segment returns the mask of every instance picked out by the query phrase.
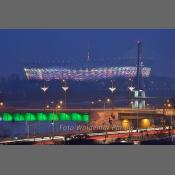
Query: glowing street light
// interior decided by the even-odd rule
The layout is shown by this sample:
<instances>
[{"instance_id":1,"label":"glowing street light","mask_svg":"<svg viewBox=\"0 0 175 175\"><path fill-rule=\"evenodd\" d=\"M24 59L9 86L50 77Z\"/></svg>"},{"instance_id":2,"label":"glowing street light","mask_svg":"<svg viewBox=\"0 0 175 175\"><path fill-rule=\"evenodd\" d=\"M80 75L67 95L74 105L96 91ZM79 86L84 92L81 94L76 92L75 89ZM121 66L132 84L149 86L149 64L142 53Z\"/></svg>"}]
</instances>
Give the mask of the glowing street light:
<instances>
[{"instance_id":1,"label":"glowing street light","mask_svg":"<svg viewBox=\"0 0 175 175\"><path fill-rule=\"evenodd\" d=\"M45 86L40 88L42 89L40 90L43 90L43 92L46 92L48 89L49 88Z\"/></svg>"},{"instance_id":2,"label":"glowing street light","mask_svg":"<svg viewBox=\"0 0 175 175\"><path fill-rule=\"evenodd\" d=\"M0 107L3 107L4 105L4 103L2 102L0 102Z\"/></svg>"},{"instance_id":3,"label":"glowing street light","mask_svg":"<svg viewBox=\"0 0 175 175\"><path fill-rule=\"evenodd\" d=\"M99 98L98 102L102 102L101 98L100 100Z\"/></svg>"},{"instance_id":4,"label":"glowing street light","mask_svg":"<svg viewBox=\"0 0 175 175\"><path fill-rule=\"evenodd\" d=\"M169 102L167 106L170 107L171 107L171 104Z\"/></svg>"},{"instance_id":5,"label":"glowing street light","mask_svg":"<svg viewBox=\"0 0 175 175\"><path fill-rule=\"evenodd\" d=\"M69 87L64 87L63 85L62 89L66 92L67 91Z\"/></svg>"},{"instance_id":6,"label":"glowing street light","mask_svg":"<svg viewBox=\"0 0 175 175\"><path fill-rule=\"evenodd\" d=\"M96 103L94 102L93 100L91 103L92 105Z\"/></svg>"},{"instance_id":7,"label":"glowing street light","mask_svg":"<svg viewBox=\"0 0 175 175\"><path fill-rule=\"evenodd\" d=\"M48 105L46 105L46 108L49 109L51 107Z\"/></svg>"},{"instance_id":8,"label":"glowing street light","mask_svg":"<svg viewBox=\"0 0 175 175\"><path fill-rule=\"evenodd\" d=\"M107 102L109 103L111 101L108 97Z\"/></svg>"},{"instance_id":9,"label":"glowing street light","mask_svg":"<svg viewBox=\"0 0 175 175\"><path fill-rule=\"evenodd\" d=\"M57 109L60 109L62 107L59 105L58 104Z\"/></svg>"},{"instance_id":10,"label":"glowing street light","mask_svg":"<svg viewBox=\"0 0 175 175\"><path fill-rule=\"evenodd\" d=\"M112 101L108 98L105 102L104 100L104 117L106 117L106 103L110 103Z\"/></svg>"},{"instance_id":11,"label":"glowing street light","mask_svg":"<svg viewBox=\"0 0 175 175\"><path fill-rule=\"evenodd\" d=\"M62 105L63 103L62 99L59 103Z\"/></svg>"},{"instance_id":12,"label":"glowing street light","mask_svg":"<svg viewBox=\"0 0 175 175\"><path fill-rule=\"evenodd\" d=\"M132 92L134 91L135 87L131 86L127 88Z\"/></svg>"},{"instance_id":13,"label":"glowing street light","mask_svg":"<svg viewBox=\"0 0 175 175\"><path fill-rule=\"evenodd\" d=\"M117 88L111 87L109 87L109 90L113 93L116 89Z\"/></svg>"},{"instance_id":14,"label":"glowing street light","mask_svg":"<svg viewBox=\"0 0 175 175\"><path fill-rule=\"evenodd\" d=\"M113 93L116 89L117 88L113 86L113 82L111 79L112 86L108 88L110 89L109 90Z\"/></svg>"}]
</instances>

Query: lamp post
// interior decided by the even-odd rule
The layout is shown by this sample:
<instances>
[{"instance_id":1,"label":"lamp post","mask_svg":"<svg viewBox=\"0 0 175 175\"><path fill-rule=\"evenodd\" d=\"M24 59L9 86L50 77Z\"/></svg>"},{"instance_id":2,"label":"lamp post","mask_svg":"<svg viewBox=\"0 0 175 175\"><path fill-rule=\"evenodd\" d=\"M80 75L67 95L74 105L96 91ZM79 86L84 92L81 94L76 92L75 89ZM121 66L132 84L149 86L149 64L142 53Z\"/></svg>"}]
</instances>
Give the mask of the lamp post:
<instances>
[{"instance_id":1,"label":"lamp post","mask_svg":"<svg viewBox=\"0 0 175 175\"><path fill-rule=\"evenodd\" d=\"M134 91L135 87L133 86L129 86L128 88L132 93Z\"/></svg>"},{"instance_id":2,"label":"lamp post","mask_svg":"<svg viewBox=\"0 0 175 175\"><path fill-rule=\"evenodd\" d=\"M112 81L111 79L112 86L110 87L109 88L110 92L111 90L112 96L112 102L111 100L112 110L113 108L113 100L114 92L116 89L117 88L113 86L113 79Z\"/></svg>"},{"instance_id":3,"label":"lamp post","mask_svg":"<svg viewBox=\"0 0 175 175\"><path fill-rule=\"evenodd\" d=\"M55 129L54 116L54 107L53 109L53 120L51 124L52 126L52 137L54 140L55 134ZM60 102L56 105L55 110L56 115L58 111L57 110L61 109L61 105L63 104L63 101L58 101Z\"/></svg>"},{"instance_id":4,"label":"lamp post","mask_svg":"<svg viewBox=\"0 0 175 175\"><path fill-rule=\"evenodd\" d=\"M128 88L130 92L131 103L129 104L131 104L131 108L133 108L133 104L134 104L132 100L133 96L132 98L133 91L134 93L135 87L133 85L133 79L131 78L129 78L129 84Z\"/></svg>"},{"instance_id":5,"label":"lamp post","mask_svg":"<svg viewBox=\"0 0 175 175\"><path fill-rule=\"evenodd\" d=\"M0 102L0 107L1 109L4 105L4 103L2 102Z\"/></svg>"},{"instance_id":6,"label":"lamp post","mask_svg":"<svg viewBox=\"0 0 175 175\"><path fill-rule=\"evenodd\" d=\"M44 96L44 110L45 112L46 104L46 91L47 91L49 87L47 86L45 86L45 83L43 87L41 87L42 92L43 90ZM40 121L38 121L39 127L38 125L39 131L40 134Z\"/></svg>"},{"instance_id":7,"label":"lamp post","mask_svg":"<svg viewBox=\"0 0 175 175\"><path fill-rule=\"evenodd\" d=\"M171 127L171 130L170 131L172 132L173 128L173 123L172 125L173 121L173 113L172 108L173 110L172 105L173 104L169 103L167 105L170 110L170 117L171 117L170 121L171 125L170 123ZM171 140L173 144L173 140L172 133L171 132L171 139Z\"/></svg>"},{"instance_id":8,"label":"lamp post","mask_svg":"<svg viewBox=\"0 0 175 175\"><path fill-rule=\"evenodd\" d=\"M104 115L105 118L106 114L106 103L110 103L111 101L109 98L108 99L101 101L103 100L99 99L98 102L102 102L103 103Z\"/></svg>"},{"instance_id":9,"label":"lamp post","mask_svg":"<svg viewBox=\"0 0 175 175\"><path fill-rule=\"evenodd\" d=\"M173 117L172 112L172 104L170 103L168 103L167 107L168 105L168 107L171 111L170 110L171 122L171 129L173 129L172 122L173 122L172 115Z\"/></svg>"},{"instance_id":10,"label":"lamp post","mask_svg":"<svg viewBox=\"0 0 175 175\"><path fill-rule=\"evenodd\" d=\"M139 131L139 112L138 114L139 107L139 103L138 101L137 109L137 113L136 126L137 134ZM131 96L134 91L135 93L135 88L136 87L132 86L132 81L131 84L128 88L130 90L131 94ZM131 107L132 109L134 104L135 107L136 104L132 101L132 97L131 99L131 103L130 101Z\"/></svg>"},{"instance_id":11,"label":"lamp post","mask_svg":"<svg viewBox=\"0 0 175 175\"><path fill-rule=\"evenodd\" d=\"M41 89L44 93L44 110L45 112L46 99L46 95L45 97L46 91L47 91L49 87L44 85L45 86L41 87Z\"/></svg>"},{"instance_id":12,"label":"lamp post","mask_svg":"<svg viewBox=\"0 0 175 175\"><path fill-rule=\"evenodd\" d=\"M64 91L64 103L65 103L64 107L66 108L67 103L66 100L66 95L67 91L69 88L67 85L65 80L63 80L64 84L64 86L62 86L62 88Z\"/></svg>"},{"instance_id":13,"label":"lamp post","mask_svg":"<svg viewBox=\"0 0 175 175\"><path fill-rule=\"evenodd\" d=\"M134 102L132 100L132 93L134 92L135 88L135 87L131 85L131 86L128 87L129 91L130 89L131 96L131 100L130 105L131 103L131 108L133 108L133 104Z\"/></svg>"},{"instance_id":14,"label":"lamp post","mask_svg":"<svg viewBox=\"0 0 175 175\"><path fill-rule=\"evenodd\" d=\"M170 101L171 100L166 100L166 103L164 105L165 108L169 110L165 110L167 111L165 112L170 111L170 129L169 127L170 131L171 132L172 132L173 128L173 106ZM172 133L171 134L171 140L173 144L173 140ZM168 113L167 112L167 114L168 114Z\"/></svg>"},{"instance_id":15,"label":"lamp post","mask_svg":"<svg viewBox=\"0 0 175 175\"><path fill-rule=\"evenodd\" d=\"M30 130L28 121L26 119L26 123L27 133L27 138L31 137L30 136Z\"/></svg>"}]
</instances>

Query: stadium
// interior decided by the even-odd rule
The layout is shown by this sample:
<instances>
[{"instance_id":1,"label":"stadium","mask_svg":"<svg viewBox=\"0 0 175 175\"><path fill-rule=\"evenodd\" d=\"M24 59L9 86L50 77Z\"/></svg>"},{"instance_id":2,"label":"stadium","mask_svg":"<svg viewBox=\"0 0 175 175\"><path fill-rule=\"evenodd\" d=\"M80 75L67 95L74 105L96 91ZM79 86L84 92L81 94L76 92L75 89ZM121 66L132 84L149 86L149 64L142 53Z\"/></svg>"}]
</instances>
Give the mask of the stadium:
<instances>
[{"instance_id":1,"label":"stadium","mask_svg":"<svg viewBox=\"0 0 175 175\"><path fill-rule=\"evenodd\" d=\"M137 68L138 67L134 67L130 66L131 67L109 67L89 68L81 69L83 68L75 69L74 69L59 67L37 68L24 68L24 69L27 79L32 80L44 80L48 81L53 80L74 80L78 81L91 80L110 79L112 78L119 77L132 78L136 76ZM147 67L142 67L142 76L144 77L148 77L150 76L151 68Z\"/></svg>"}]
</instances>

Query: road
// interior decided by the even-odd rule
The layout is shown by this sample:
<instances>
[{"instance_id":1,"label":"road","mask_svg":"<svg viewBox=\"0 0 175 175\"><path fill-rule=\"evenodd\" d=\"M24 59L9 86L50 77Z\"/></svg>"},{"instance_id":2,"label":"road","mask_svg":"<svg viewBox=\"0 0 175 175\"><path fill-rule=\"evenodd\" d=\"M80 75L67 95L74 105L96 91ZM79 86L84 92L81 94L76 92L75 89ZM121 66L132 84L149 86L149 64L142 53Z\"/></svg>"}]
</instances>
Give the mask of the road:
<instances>
[{"instance_id":1,"label":"road","mask_svg":"<svg viewBox=\"0 0 175 175\"><path fill-rule=\"evenodd\" d=\"M123 131L106 132L96 133L92 133L84 134L89 137L87 138L89 139L97 141L102 141L106 140L109 141L117 139L128 139L129 135L130 136L137 140L141 137L148 136L156 136L159 134L170 134L174 135L175 133L175 129L169 130L168 127L165 129L161 128L156 128L148 129L147 131L143 129L138 130L138 132L135 130L134 129L131 133L129 130ZM15 139L0 141L0 144L8 144L18 142L35 142L36 145L38 141L38 144L53 144L52 140L53 141L63 141L64 143L65 137L63 136L54 136L54 138L48 137L27 138L23 139ZM79 135L84 135L82 134L81 134Z\"/></svg>"}]
</instances>

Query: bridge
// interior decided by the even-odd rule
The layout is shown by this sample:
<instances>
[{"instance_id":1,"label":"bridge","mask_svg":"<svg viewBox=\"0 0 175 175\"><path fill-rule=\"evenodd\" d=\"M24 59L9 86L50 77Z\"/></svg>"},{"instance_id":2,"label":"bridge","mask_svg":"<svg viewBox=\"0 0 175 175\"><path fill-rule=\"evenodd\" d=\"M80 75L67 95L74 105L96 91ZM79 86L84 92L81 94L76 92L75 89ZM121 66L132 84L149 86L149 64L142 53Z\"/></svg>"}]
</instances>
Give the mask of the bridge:
<instances>
[{"instance_id":1,"label":"bridge","mask_svg":"<svg viewBox=\"0 0 175 175\"><path fill-rule=\"evenodd\" d=\"M84 121L87 126L94 126L95 129L98 125L100 129L89 131L83 130L77 131L78 133L95 132L104 132L102 127L105 123L109 131L127 131L131 129L138 129L136 128L143 129L154 129L158 127L169 127L175 115L175 109L153 109L147 108L143 109L121 108L73 108L61 109L57 110L54 108L47 109L39 108L28 108L20 107L22 108L8 107L0 109L0 117L2 120L3 113L8 113L15 117L14 113L15 114L34 114L36 117L35 124L28 122L24 124L27 130L27 137L36 136L39 138L38 141L41 141L40 136L42 135L39 131L41 125L38 119L36 114L44 113L47 117L50 114L58 114L63 113L68 114L71 119L71 114L82 114L87 113L90 119ZM53 124L50 129L48 134L52 136L62 136L59 134L65 134L59 132L56 123L53 122ZM48 119L48 123L43 122L45 127L46 125L46 129L48 128L47 124L52 123L52 120ZM165 121L162 126L162 117ZM73 120L77 122L84 120ZM19 125L13 125L13 127L17 127ZM58 117L57 121L62 120ZM46 137L45 133L42 137ZM35 141L38 139L34 137ZM74 131L70 132L74 134ZM25 121L25 116L23 121ZM49 138L45 140L50 140ZM110 120L112 121L110 124ZM31 121L33 120L28 120ZM21 140L24 141L26 140Z\"/></svg>"},{"instance_id":2,"label":"bridge","mask_svg":"<svg viewBox=\"0 0 175 175\"><path fill-rule=\"evenodd\" d=\"M147 108L143 109L123 108L76 108L58 109L60 110L53 108L46 109L40 108L19 108L12 107L8 108L0 109L0 113L1 119L2 120L3 113L7 113L11 115L15 116L15 114L21 114L23 115L22 120L18 119L14 121L18 121L46 121L73 121L77 122L81 121L85 123L85 124L89 124L94 126L113 125L117 125L117 127L128 128L130 127L135 128L149 128L157 126L170 125L174 123L175 109L164 109L160 108L160 109L157 108L153 109ZM32 118L28 116L26 120L26 115L24 114L29 114L29 113L34 116L35 116L35 119L30 119ZM42 113L44 116L44 120L41 116ZM13 119L9 119L11 120L6 120L9 121L13 121ZM40 117L37 117L39 113Z\"/></svg>"},{"instance_id":3,"label":"bridge","mask_svg":"<svg viewBox=\"0 0 175 175\"><path fill-rule=\"evenodd\" d=\"M118 116L134 116L139 115L139 117L143 116L150 117L169 116L174 116L175 114L175 109L171 109L155 108L156 109L148 108L141 109L131 108L110 108L72 108L61 109L51 108L47 109L39 108L35 108L15 107L3 107L5 108L0 108L0 112L1 114L4 112L14 113L16 112L20 113L27 112L47 112L45 113L52 112L57 112L57 113L61 112L65 112L69 113L72 112L76 112L80 113L82 112L87 113L102 112L107 114L109 113L113 113L117 115Z\"/></svg>"},{"instance_id":4,"label":"bridge","mask_svg":"<svg viewBox=\"0 0 175 175\"><path fill-rule=\"evenodd\" d=\"M1 108L0 111L0 115L1 117L3 113L12 113L10 114L19 113L51 113L55 114L64 113L70 114L71 113L87 113L89 116L91 120L91 121L98 116L101 120L104 120L110 117L110 116L114 116L112 117L119 120L127 119L129 120L140 119L154 119L164 117L168 118L171 117L175 116L175 109L152 109L148 108L142 109L122 108L76 108L58 109L60 110L53 108L46 109L40 108L21 108L10 107L6 108Z\"/></svg>"}]
</instances>

